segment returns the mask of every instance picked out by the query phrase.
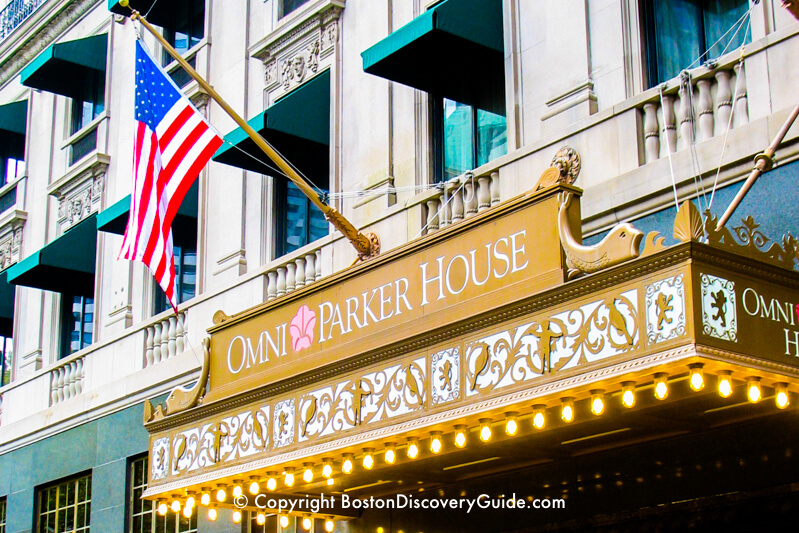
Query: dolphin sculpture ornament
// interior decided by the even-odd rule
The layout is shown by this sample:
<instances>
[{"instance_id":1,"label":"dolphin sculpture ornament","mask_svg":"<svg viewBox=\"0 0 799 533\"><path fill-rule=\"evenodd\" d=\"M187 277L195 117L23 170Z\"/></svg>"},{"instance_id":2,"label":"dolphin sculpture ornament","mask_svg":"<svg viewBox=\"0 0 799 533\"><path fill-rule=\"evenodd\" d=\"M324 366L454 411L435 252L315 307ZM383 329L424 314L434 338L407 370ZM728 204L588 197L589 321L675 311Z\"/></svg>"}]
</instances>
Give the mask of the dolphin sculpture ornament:
<instances>
[{"instance_id":1,"label":"dolphin sculpture ornament","mask_svg":"<svg viewBox=\"0 0 799 533\"><path fill-rule=\"evenodd\" d=\"M210 338L207 337L202 340L203 353L203 363L200 377L196 383L191 387L187 387L179 386L172 390L163 405L159 404L154 408L150 400L145 400L144 405L144 423L152 422L191 408L197 405L204 393L208 379L210 368Z\"/></svg>"},{"instance_id":2,"label":"dolphin sculpture ornament","mask_svg":"<svg viewBox=\"0 0 799 533\"><path fill-rule=\"evenodd\" d=\"M592 246L586 246L579 243L573 236L568 222L567 211L572 199L572 193L564 192L559 195L558 227L561 244L566 256L566 264L568 268L568 278L572 279L582 273L589 274L640 256L639 246L644 234L628 223L622 223L613 227L605 238L597 244Z\"/></svg>"}]
</instances>

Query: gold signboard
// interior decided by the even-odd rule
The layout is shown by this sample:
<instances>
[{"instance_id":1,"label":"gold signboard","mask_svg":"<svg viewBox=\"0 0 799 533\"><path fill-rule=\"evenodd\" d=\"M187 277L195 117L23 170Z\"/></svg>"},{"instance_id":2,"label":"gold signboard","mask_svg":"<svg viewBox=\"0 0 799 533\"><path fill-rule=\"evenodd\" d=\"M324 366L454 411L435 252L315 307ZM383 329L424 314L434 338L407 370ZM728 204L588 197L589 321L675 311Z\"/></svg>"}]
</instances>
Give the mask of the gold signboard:
<instances>
[{"instance_id":1,"label":"gold signboard","mask_svg":"<svg viewBox=\"0 0 799 533\"><path fill-rule=\"evenodd\" d=\"M203 376L194 389L174 391L158 416L145 415L151 435L148 498L205 492L212 486L227 487L284 477L284 485L302 470L309 480L334 464L346 475L354 457L379 449L384 455L403 445L408 453L421 439L450 438L507 417L539 417L584 402L601 400L619 395L630 409L627 397L637 389L653 390L657 400L666 400L668 380L680 381L700 371L718 376L718 381L755 383L779 394L799 390L799 274L730 242L701 243L701 221L689 204L680 209L674 235L683 242L667 249L651 234L638 258L640 233L628 224L619 225L598 246L583 246L579 237L579 190L561 183L517 198L460 224L264 305L223 320L210 329ZM200 394L208 373L211 383L200 407L180 412L182 398Z\"/></svg>"},{"instance_id":2,"label":"gold signboard","mask_svg":"<svg viewBox=\"0 0 799 533\"><path fill-rule=\"evenodd\" d=\"M426 241L401 248L323 282L242 314L210 329L212 358L210 389L203 403L216 401L348 358L352 358L458 322L519 298L564 282L564 267L557 229L558 206L557 189L551 189L519 197L502 208L474 217L450 231L434 235ZM567 214L570 220L579 221L579 205L575 201Z\"/></svg>"}]
</instances>

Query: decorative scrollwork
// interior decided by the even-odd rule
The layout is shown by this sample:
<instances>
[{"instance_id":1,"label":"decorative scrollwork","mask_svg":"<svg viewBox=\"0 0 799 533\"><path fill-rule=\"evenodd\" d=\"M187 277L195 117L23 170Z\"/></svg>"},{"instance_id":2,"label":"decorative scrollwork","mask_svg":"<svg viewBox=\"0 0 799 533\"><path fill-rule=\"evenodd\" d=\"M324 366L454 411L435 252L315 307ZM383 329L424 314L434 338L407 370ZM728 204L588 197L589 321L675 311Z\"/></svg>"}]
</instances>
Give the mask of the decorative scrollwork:
<instances>
[{"instance_id":1,"label":"decorative scrollwork","mask_svg":"<svg viewBox=\"0 0 799 533\"><path fill-rule=\"evenodd\" d=\"M795 269L796 261L799 256L799 242L796 237L789 233L782 238L781 244L772 241L759 229L760 225L750 216L741 219L742 225L733 228L734 235L727 227L717 228L717 218L706 210L705 227L709 243L713 246L729 250L742 255L788 269Z\"/></svg>"}]
</instances>

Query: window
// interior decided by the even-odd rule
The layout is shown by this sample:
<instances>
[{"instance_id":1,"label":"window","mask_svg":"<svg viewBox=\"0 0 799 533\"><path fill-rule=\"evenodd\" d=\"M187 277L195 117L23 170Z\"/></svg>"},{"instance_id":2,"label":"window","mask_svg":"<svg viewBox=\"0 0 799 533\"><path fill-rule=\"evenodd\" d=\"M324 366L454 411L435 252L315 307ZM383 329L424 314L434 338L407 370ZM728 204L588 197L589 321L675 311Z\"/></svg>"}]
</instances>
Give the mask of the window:
<instances>
[{"instance_id":1,"label":"window","mask_svg":"<svg viewBox=\"0 0 799 533\"><path fill-rule=\"evenodd\" d=\"M191 518L186 518L180 513L176 514L169 510L165 516L158 515L153 501L140 499L147 485L148 457L133 460L130 464L130 495L131 499L129 503L130 533L197 533L197 512L192 513Z\"/></svg>"},{"instance_id":2,"label":"window","mask_svg":"<svg viewBox=\"0 0 799 533\"><path fill-rule=\"evenodd\" d=\"M10 156L6 156L4 157L0 157L0 187L1 187L14 180L24 175L25 171L25 162L20 159L16 159Z\"/></svg>"},{"instance_id":3,"label":"window","mask_svg":"<svg viewBox=\"0 0 799 533\"><path fill-rule=\"evenodd\" d=\"M88 533L90 529L91 489L91 475L60 483L43 489L39 492L38 499L37 525L36 529L37 533Z\"/></svg>"},{"instance_id":4,"label":"window","mask_svg":"<svg viewBox=\"0 0 799 533\"><path fill-rule=\"evenodd\" d=\"M197 253L197 219L185 216L177 216L172 224L173 238L173 247L175 262L175 287L178 303L182 303L194 297L196 293ZM160 286L156 282L155 314L172 308Z\"/></svg>"},{"instance_id":5,"label":"window","mask_svg":"<svg viewBox=\"0 0 799 533\"><path fill-rule=\"evenodd\" d=\"M83 86L81 97L72 99L71 110L71 123L70 134L73 135L86 127L104 111L105 72L99 71L93 71ZM97 133L96 129L73 142L71 148L70 164L73 164L94 150L97 144Z\"/></svg>"},{"instance_id":6,"label":"window","mask_svg":"<svg viewBox=\"0 0 799 533\"><path fill-rule=\"evenodd\" d=\"M742 25L739 32L733 30L724 36L747 11L749 7L749 0L644 0L642 14L646 38L647 72L650 87L655 86L678 75L682 70L694 66L699 66L704 60L718 58L725 50L728 52L743 45L746 25ZM696 62L704 53L708 53L702 61Z\"/></svg>"},{"instance_id":7,"label":"window","mask_svg":"<svg viewBox=\"0 0 799 533\"><path fill-rule=\"evenodd\" d=\"M290 253L328 234L328 223L321 211L313 205L309 199L292 183L284 178L276 181L278 196L278 207L280 215L278 219L278 237L277 248L278 256Z\"/></svg>"},{"instance_id":8,"label":"window","mask_svg":"<svg viewBox=\"0 0 799 533\"><path fill-rule=\"evenodd\" d=\"M257 513L253 512L248 512L249 519L245 521L242 529L243 533L270 533L280 531L282 530L278 528L278 518L275 514L266 515L264 524L260 526L257 522ZM290 532L290 527L285 530Z\"/></svg>"},{"instance_id":9,"label":"window","mask_svg":"<svg viewBox=\"0 0 799 533\"><path fill-rule=\"evenodd\" d=\"M65 357L90 345L92 341L92 337L94 310L93 298L72 295L62 294L62 341L61 358Z\"/></svg>"},{"instance_id":10,"label":"window","mask_svg":"<svg viewBox=\"0 0 799 533\"><path fill-rule=\"evenodd\" d=\"M11 375L13 363L12 364L13 354L13 342L11 338L0 336L0 387L9 384L11 381Z\"/></svg>"},{"instance_id":11,"label":"window","mask_svg":"<svg viewBox=\"0 0 799 533\"><path fill-rule=\"evenodd\" d=\"M205 0L172 0L174 15L164 26L164 38L182 55L200 42L204 36L205 10ZM163 64L166 65L172 62L173 58L164 50L163 55Z\"/></svg>"},{"instance_id":12,"label":"window","mask_svg":"<svg viewBox=\"0 0 799 533\"><path fill-rule=\"evenodd\" d=\"M0 533L6 533L6 498L0 498Z\"/></svg>"},{"instance_id":13,"label":"window","mask_svg":"<svg viewBox=\"0 0 799 533\"><path fill-rule=\"evenodd\" d=\"M436 174L438 179L445 181L485 164L507 153L507 131L506 118L500 114L445 98L437 101L440 106L434 111L437 118L435 127L439 134L434 151L439 162Z\"/></svg>"},{"instance_id":14,"label":"window","mask_svg":"<svg viewBox=\"0 0 799 533\"><path fill-rule=\"evenodd\" d=\"M301 6L310 0L280 0L280 8L279 19L289 14L297 9Z\"/></svg>"}]
</instances>

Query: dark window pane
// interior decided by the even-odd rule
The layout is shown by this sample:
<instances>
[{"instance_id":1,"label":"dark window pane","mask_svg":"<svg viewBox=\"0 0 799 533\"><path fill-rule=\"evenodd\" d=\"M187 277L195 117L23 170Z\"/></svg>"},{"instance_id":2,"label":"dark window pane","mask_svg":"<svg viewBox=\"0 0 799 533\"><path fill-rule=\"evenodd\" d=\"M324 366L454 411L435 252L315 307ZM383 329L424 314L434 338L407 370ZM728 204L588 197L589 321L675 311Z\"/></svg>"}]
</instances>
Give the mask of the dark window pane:
<instances>
[{"instance_id":1,"label":"dark window pane","mask_svg":"<svg viewBox=\"0 0 799 533\"><path fill-rule=\"evenodd\" d=\"M96 149L97 143L97 130L95 129L74 142L71 147L70 165L74 164L81 159Z\"/></svg>"},{"instance_id":2,"label":"dark window pane","mask_svg":"<svg viewBox=\"0 0 799 533\"><path fill-rule=\"evenodd\" d=\"M443 163L444 179L447 180L474 168L474 153L473 110L471 106L444 98L443 111L444 145Z\"/></svg>"},{"instance_id":3,"label":"dark window pane","mask_svg":"<svg viewBox=\"0 0 799 533\"><path fill-rule=\"evenodd\" d=\"M205 6L205 0L171 0L174 7L175 17L164 26L164 37L181 56L200 42L204 36ZM163 61L164 65L171 63L174 59L164 50Z\"/></svg>"},{"instance_id":4,"label":"dark window pane","mask_svg":"<svg viewBox=\"0 0 799 533\"><path fill-rule=\"evenodd\" d=\"M0 213L5 211L11 208L16 205L16 186L14 188L8 191L0 197Z\"/></svg>"},{"instance_id":5,"label":"dark window pane","mask_svg":"<svg viewBox=\"0 0 799 533\"><path fill-rule=\"evenodd\" d=\"M725 49L729 52L743 45L747 25L743 24L737 34L734 30L727 33L730 28L745 14L748 8L748 0L706 0L704 12L704 36L706 45L708 49L708 59L714 59L720 56ZM727 34L723 39L719 41L726 32ZM747 40L752 36L748 35Z\"/></svg>"},{"instance_id":6,"label":"dark window pane","mask_svg":"<svg viewBox=\"0 0 799 533\"><path fill-rule=\"evenodd\" d=\"M680 71L688 67L702 52L700 47L701 23L701 8L695 1L685 0L670 0L666 1L658 0L655 5L654 21L655 33L654 37L656 46L658 83L672 78L678 75Z\"/></svg>"},{"instance_id":7,"label":"dark window pane","mask_svg":"<svg viewBox=\"0 0 799 533\"><path fill-rule=\"evenodd\" d=\"M477 167L485 164L507 153L507 128L506 117L486 111L481 109L477 109Z\"/></svg>"},{"instance_id":8,"label":"dark window pane","mask_svg":"<svg viewBox=\"0 0 799 533\"><path fill-rule=\"evenodd\" d=\"M281 0L280 18L287 15L309 1L310 0Z\"/></svg>"},{"instance_id":9,"label":"dark window pane","mask_svg":"<svg viewBox=\"0 0 799 533\"><path fill-rule=\"evenodd\" d=\"M80 296L62 295L63 303L65 309L62 327L62 337L64 341L61 357L65 357L88 346L92 343L92 337L94 310L93 298ZM81 489L90 492L90 483L84 479Z\"/></svg>"},{"instance_id":10,"label":"dark window pane","mask_svg":"<svg viewBox=\"0 0 799 533\"><path fill-rule=\"evenodd\" d=\"M291 183L287 187L286 210L286 232L285 239L286 247L285 252L288 253L297 249L307 244L307 228L309 208L307 199L304 194Z\"/></svg>"},{"instance_id":11,"label":"dark window pane","mask_svg":"<svg viewBox=\"0 0 799 533\"><path fill-rule=\"evenodd\" d=\"M742 25L737 33L733 30L728 32L747 11L749 4L747 0L645 0L643 16L647 38L647 50L648 72L651 87L677 76L682 70L696 67L708 60L717 58L726 50L728 52L743 45L746 31L746 22Z\"/></svg>"}]
</instances>

